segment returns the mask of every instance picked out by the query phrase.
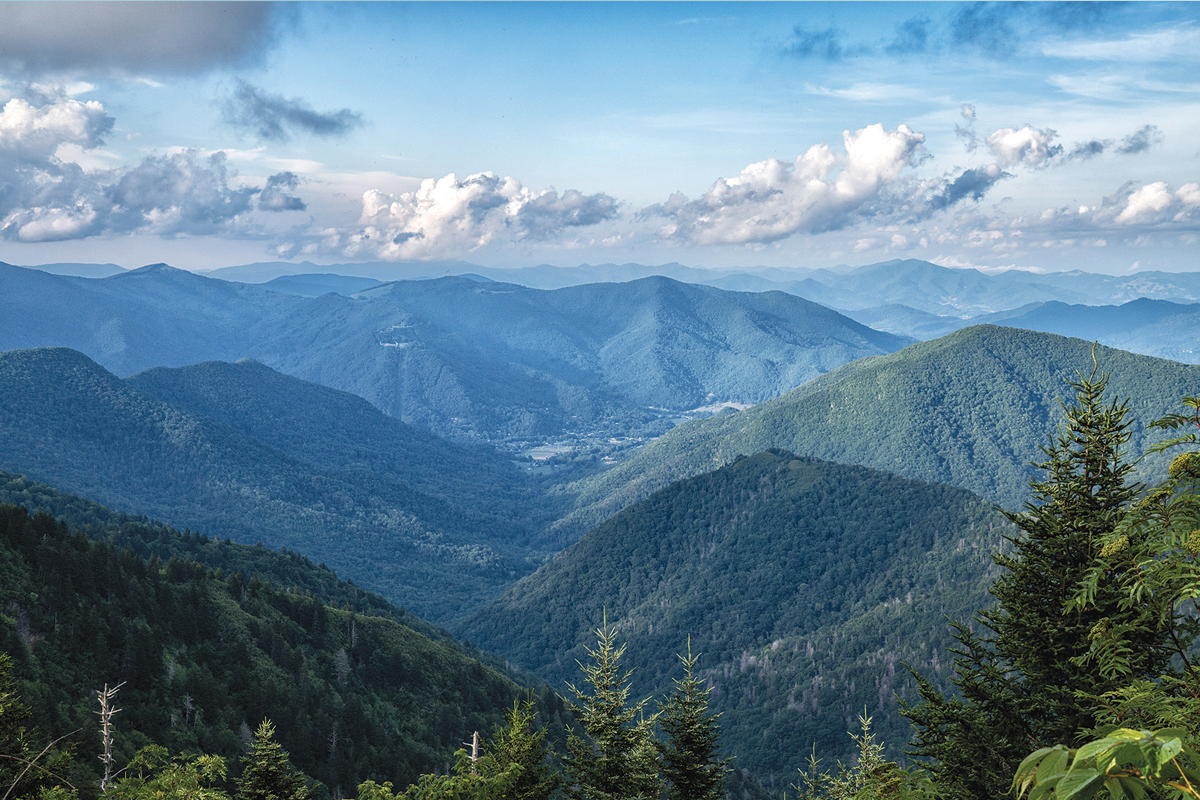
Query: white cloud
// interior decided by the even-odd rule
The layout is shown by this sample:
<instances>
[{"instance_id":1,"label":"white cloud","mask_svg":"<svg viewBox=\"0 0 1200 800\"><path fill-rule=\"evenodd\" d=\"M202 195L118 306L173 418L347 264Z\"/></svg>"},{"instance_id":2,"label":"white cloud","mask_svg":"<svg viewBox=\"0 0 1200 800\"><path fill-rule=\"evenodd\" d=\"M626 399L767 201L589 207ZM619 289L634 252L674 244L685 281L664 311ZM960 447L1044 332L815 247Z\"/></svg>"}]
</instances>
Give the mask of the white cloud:
<instances>
[{"instance_id":1,"label":"white cloud","mask_svg":"<svg viewBox=\"0 0 1200 800\"><path fill-rule=\"evenodd\" d=\"M67 97L59 97L39 107L22 98L11 98L0 111L0 157L6 156L28 162L42 161L53 156L61 144L67 143L90 149L102 144L104 135L112 129L114 122L98 101L81 102Z\"/></svg>"},{"instance_id":2,"label":"white cloud","mask_svg":"<svg viewBox=\"0 0 1200 800\"><path fill-rule=\"evenodd\" d=\"M877 124L843 135L844 153L836 153L825 144L815 145L793 162L771 159L747 166L737 177L717 179L709 191L693 202L676 194L664 204L646 209L642 216L659 216L671 220L659 230L663 236L703 244L726 243L746 244L770 242L801 232L813 233L844 228L920 157L925 136L903 125L891 132Z\"/></svg>"},{"instance_id":3,"label":"white cloud","mask_svg":"<svg viewBox=\"0 0 1200 800\"><path fill-rule=\"evenodd\" d=\"M1145 185L1130 193L1120 213L1116 215L1114 221L1120 224L1152 224L1168 222L1183 222L1189 218L1197 216L1196 212L1200 210L1200 184L1189 183L1172 192L1167 183L1159 181Z\"/></svg>"},{"instance_id":4,"label":"white cloud","mask_svg":"<svg viewBox=\"0 0 1200 800\"><path fill-rule=\"evenodd\" d=\"M486 172L460 179L453 173L438 179L424 179L416 191L392 195L374 189L363 193L362 214L355 231L324 233L324 248L350 256L366 255L386 259L419 259L467 253L498 241L510 242L549 239L568 229L593 226L616 215L616 201L604 194L585 195L572 189L560 195L552 187L539 193L522 186L518 180Z\"/></svg>"},{"instance_id":5,"label":"white cloud","mask_svg":"<svg viewBox=\"0 0 1200 800\"><path fill-rule=\"evenodd\" d=\"M1028 125L1020 129L1008 128L998 129L988 136L986 141L991 151L1001 165L1010 166L1021 164L1035 168L1043 166L1052 158L1062 152L1062 146L1050 144L1057 135L1053 129L1037 130Z\"/></svg>"}]
</instances>

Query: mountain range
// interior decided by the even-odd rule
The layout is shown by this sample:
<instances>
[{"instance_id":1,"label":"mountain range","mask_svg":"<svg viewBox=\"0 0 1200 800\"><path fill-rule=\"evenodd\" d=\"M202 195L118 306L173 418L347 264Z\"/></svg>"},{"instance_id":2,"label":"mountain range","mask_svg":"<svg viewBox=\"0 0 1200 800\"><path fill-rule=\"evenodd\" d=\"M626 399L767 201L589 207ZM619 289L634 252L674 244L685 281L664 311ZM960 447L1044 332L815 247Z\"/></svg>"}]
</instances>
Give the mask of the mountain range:
<instances>
[{"instance_id":1,"label":"mountain range","mask_svg":"<svg viewBox=\"0 0 1200 800\"><path fill-rule=\"evenodd\" d=\"M0 296L6 313L0 320L0 349L56 345L77 349L122 376L158 366L176 367L207 360L233 361L248 356L289 375L358 394L395 417L453 438L519 441L564 435L639 436L660 434L677 413L716 402L754 403L764 400L859 356L895 351L911 340L868 328L819 305L788 294L729 292L655 277L624 284L599 284L548 291L458 277L385 284L348 297L332 293L309 297L213 279L157 265L102 279L71 278L0 264Z\"/></svg>"}]
</instances>

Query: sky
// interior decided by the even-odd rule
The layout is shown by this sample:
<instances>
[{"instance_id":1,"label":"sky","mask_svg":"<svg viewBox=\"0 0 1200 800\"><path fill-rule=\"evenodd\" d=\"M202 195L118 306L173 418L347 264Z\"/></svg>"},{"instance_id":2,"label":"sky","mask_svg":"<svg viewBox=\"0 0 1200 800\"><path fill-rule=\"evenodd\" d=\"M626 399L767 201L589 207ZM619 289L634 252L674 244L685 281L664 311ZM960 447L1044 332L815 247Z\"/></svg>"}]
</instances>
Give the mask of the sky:
<instances>
[{"instance_id":1,"label":"sky","mask_svg":"<svg viewBox=\"0 0 1200 800\"><path fill-rule=\"evenodd\" d=\"M1200 3L614 3L314 3L2 2L0 33L0 261L28 265L62 262L116 263L129 268L159 262L200 270L273 259L336 263L459 259L490 266L679 262L698 267L823 267L919 257L945 266L1107 272L1200 270Z\"/></svg>"}]
</instances>

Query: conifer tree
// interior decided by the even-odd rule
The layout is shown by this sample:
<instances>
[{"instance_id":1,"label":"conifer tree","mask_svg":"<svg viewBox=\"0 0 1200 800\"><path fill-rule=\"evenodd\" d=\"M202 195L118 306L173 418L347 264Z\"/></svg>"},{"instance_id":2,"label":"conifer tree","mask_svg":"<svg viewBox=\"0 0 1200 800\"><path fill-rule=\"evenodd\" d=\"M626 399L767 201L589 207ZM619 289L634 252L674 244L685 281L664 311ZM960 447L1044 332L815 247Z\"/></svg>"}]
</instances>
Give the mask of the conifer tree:
<instances>
[{"instance_id":1,"label":"conifer tree","mask_svg":"<svg viewBox=\"0 0 1200 800\"><path fill-rule=\"evenodd\" d=\"M1086 609L1068 608L1078 586L1139 487L1127 484L1133 466L1124 460L1124 448L1130 437L1127 403L1102 399L1109 376L1093 372L1068 383L1075 391L1074 403L1064 406L1065 419L1048 446L1042 448L1046 460L1035 465L1044 476L1030 481L1032 498L1021 513L1006 514L1022 532L1011 539L1012 551L993 556L1004 572L991 588L996 604L977 615L978 631L956 623L955 678L960 697L947 698L925 678L916 675L923 703L901 709L918 729L914 754L931 760L930 766L942 788L961 798L994 798L1008 791L1015 771L1027 753L1041 746L1074 743L1079 733L1095 726L1097 703L1092 700L1118 684L1083 662L1090 648L1089 634L1102 617L1117 622L1132 612L1123 608L1117 589L1098 591L1094 605ZM1158 633L1147 630L1129 667L1136 674L1151 674L1163 666L1162 648L1151 646Z\"/></svg>"},{"instance_id":2,"label":"conifer tree","mask_svg":"<svg viewBox=\"0 0 1200 800\"><path fill-rule=\"evenodd\" d=\"M716 715L708 716L708 690L702 687L704 681L695 676L694 671L699 656L692 656L689 636L687 657L679 656L684 666L684 678L675 680L675 690L660 706L660 725L668 740L657 745L662 758L664 776L668 782L667 800L722 800L724 779L730 759L720 759L718 755L720 733Z\"/></svg>"},{"instance_id":3,"label":"conifer tree","mask_svg":"<svg viewBox=\"0 0 1200 800\"><path fill-rule=\"evenodd\" d=\"M567 745L568 752L563 761L568 779L567 792L579 800L657 800L660 790L659 767L653 736L654 717L644 717L645 699L628 706L629 674L619 666L626 646L617 647L615 641L616 631L608 626L606 614L602 627L595 632L598 638L596 650L586 649L591 661L580 665L592 694L568 684L575 699L569 702L570 709L582 724L584 737L571 730Z\"/></svg>"},{"instance_id":4,"label":"conifer tree","mask_svg":"<svg viewBox=\"0 0 1200 800\"><path fill-rule=\"evenodd\" d=\"M287 752L273 738L275 729L270 721L264 719L254 734L254 740L242 773L237 782L236 800L309 800L311 794L304 776L290 765Z\"/></svg>"},{"instance_id":5,"label":"conifer tree","mask_svg":"<svg viewBox=\"0 0 1200 800\"><path fill-rule=\"evenodd\" d=\"M73 789L64 776L71 763L71 750L54 750L56 742L39 749L35 748L25 724L33 715L21 699L12 672L11 657L6 653L0 653L0 797L64 797L74 794Z\"/></svg>"},{"instance_id":6,"label":"conifer tree","mask_svg":"<svg viewBox=\"0 0 1200 800\"><path fill-rule=\"evenodd\" d=\"M544 729L533 730L533 722L535 714L533 701L527 700L523 703L516 700L507 718L507 725L496 730L491 746L491 754L499 766L515 764L521 767L520 775L504 795L504 800L547 800L561 782L561 778L548 764L549 752Z\"/></svg>"}]
</instances>

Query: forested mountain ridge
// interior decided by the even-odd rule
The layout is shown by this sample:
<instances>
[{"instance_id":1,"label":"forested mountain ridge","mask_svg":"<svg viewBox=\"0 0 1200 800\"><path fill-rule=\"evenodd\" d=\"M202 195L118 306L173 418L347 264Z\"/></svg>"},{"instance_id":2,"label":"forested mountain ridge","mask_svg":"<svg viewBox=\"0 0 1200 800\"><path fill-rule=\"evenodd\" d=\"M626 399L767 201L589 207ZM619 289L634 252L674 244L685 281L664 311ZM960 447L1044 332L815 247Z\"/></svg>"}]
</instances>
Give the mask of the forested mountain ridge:
<instances>
[{"instance_id":1,"label":"forested mountain ridge","mask_svg":"<svg viewBox=\"0 0 1200 800\"><path fill-rule=\"evenodd\" d=\"M23 698L33 706L39 728L52 737L72 733L84 753L100 752L92 688L121 683L115 741L118 764L127 763L135 750L152 741L177 752L198 750L224 756L236 766L254 726L269 717L298 767L323 783L318 796L343 796L368 777L406 784L422 773L441 769L472 730L491 730L521 691L512 681L445 642L434 642L404 624L329 604L310 594L273 587L254 574L214 569L181 558L147 559L76 532L47 514L29 515L25 508L0 504L0 637L13 662ZM78 759L73 776L87 798L95 795L94 759ZM158 530L158 545L186 549L192 543L178 532ZM252 549L213 541L233 563ZM543 699L548 719L560 708L549 694ZM121 533L138 537L136 523Z\"/></svg>"},{"instance_id":2,"label":"forested mountain ridge","mask_svg":"<svg viewBox=\"0 0 1200 800\"><path fill-rule=\"evenodd\" d=\"M823 758L848 758L852 744L846 734L865 705L895 758L909 737L908 723L895 716L895 694L916 699L904 662L942 681L949 675L947 617L964 620L986 603L993 551L1013 528L989 503L958 488L923 483L874 470L771 451L740 459L716 471L678 482L615 515L457 628L459 634L558 684L571 680L604 610L628 647L636 697L658 692L674 678L674 655L684 650L689 636L722 723L728 753L779 792L792 781L815 741Z\"/></svg>"},{"instance_id":3,"label":"forested mountain ridge","mask_svg":"<svg viewBox=\"0 0 1200 800\"><path fill-rule=\"evenodd\" d=\"M352 298L334 294L306 297L218 280L156 264L103 279L73 278L0 264L0 293L6 314L0 317L0 350L67 345L122 376L151 368L250 357L286 374L357 394L391 415L447 437L511 441L565 434L650 435L666 430L669 415L718 401L758 402L858 356L894 351L908 340L873 331L827 309L787 294L759 295L693 286L657 277L627 284L598 284L554 292L460 278L400 282L369 289ZM599 309L607 309L623 326L604 328Z\"/></svg>"},{"instance_id":4,"label":"forested mountain ridge","mask_svg":"<svg viewBox=\"0 0 1200 800\"><path fill-rule=\"evenodd\" d=\"M1048 334L991 326L975 326L937 340L916 344L890 355L858 359L778 398L742 412L682 424L610 470L561 488L578 506L559 526L561 541L568 542L615 512L675 480L706 472L738 456L776 447L844 463L859 463L910 477L959 485L1012 510L1021 507L1045 431L1052 430L1061 417L1060 400L1067 394L1066 378L1093 368L1090 342ZM1200 368L1100 346L1095 351L1101 369L1111 372L1110 397L1129 399L1135 426L1130 455L1137 456L1156 440L1143 427L1171 410L1174 400L1200 386ZM1151 477L1164 466L1153 459L1143 466Z\"/></svg>"},{"instance_id":5,"label":"forested mountain ridge","mask_svg":"<svg viewBox=\"0 0 1200 800\"><path fill-rule=\"evenodd\" d=\"M303 460L215 420L173 406L122 381L77 352L59 347L0 353L0 466L112 505L222 537L296 549L435 621L452 616L463 603L480 600L541 561L527 549L529 534L519 514L497 500L491 513L478 510L495 486L471 494L476 507L456 505L381 473L323 466L345 456L346 440L329 441L322 464ZM425 449L430 462L413 473L428 480L439 459L457 453L451 464L471 470L470 452L444 445ZM480 477L490 480L504 471L504 465L484 459ZM332 399L336 407L354 400L340 395ZM411 445L427 445L423 434L411 438ZM385 420L375 430L399 428ZM396 468L404 453L397 453L390 463ZM260 396L269 394L269 385L259 385ZM471 481L473 469L459 479ZM312 395L328 391L313 386Z\"/></svg>"}]
</instances>

